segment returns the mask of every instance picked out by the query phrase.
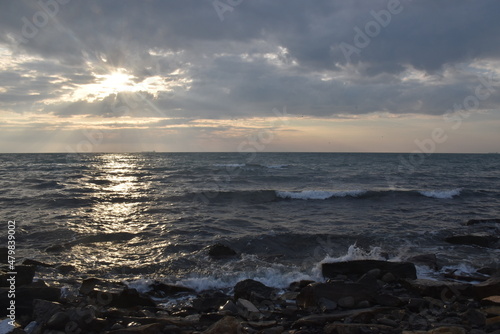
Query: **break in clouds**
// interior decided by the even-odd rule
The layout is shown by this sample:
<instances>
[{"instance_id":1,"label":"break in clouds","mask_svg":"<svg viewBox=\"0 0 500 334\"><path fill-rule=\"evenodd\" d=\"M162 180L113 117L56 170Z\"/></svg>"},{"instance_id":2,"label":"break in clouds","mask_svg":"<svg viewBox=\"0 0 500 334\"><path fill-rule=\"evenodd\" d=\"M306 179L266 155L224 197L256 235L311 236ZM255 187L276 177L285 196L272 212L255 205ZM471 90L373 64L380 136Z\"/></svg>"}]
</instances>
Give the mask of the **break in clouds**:
<instances>
[{"instance_id":1,"label":"break in clouds","mask_svg":"<svg viewBox=\"0 0 500 334\"><path fill-rule=\"evenodd\" d=\"M287 106L288 114L318 117L341 117L371 113L444 115L485 81L482 91L495 92L500 80L498 76L500 27L498 1L415 1L403 0L351 1L264 1L236 0L130 1L24 0L0 2L0 109L21 114L29 112L66 118L76 114L109 118L123 116L125 106L129 114L180 119L227 119L269 116L274 107ZM499 94L490 94L476 107L485 111L498 109ZM107 75L118 72L125 77L121 86L106 81Z\"/></svg>"}]
</instances>

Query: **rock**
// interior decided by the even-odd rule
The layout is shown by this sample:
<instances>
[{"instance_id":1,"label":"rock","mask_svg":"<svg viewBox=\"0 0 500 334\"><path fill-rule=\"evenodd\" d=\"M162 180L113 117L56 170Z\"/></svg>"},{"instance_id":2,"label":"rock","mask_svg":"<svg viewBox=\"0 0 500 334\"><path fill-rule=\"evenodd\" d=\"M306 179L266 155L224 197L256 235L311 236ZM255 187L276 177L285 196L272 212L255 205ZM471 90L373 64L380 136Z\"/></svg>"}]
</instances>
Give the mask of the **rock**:
<instances>
[{"instance_id":1,"label":"rock","mask_svg":"<svg viewBox=\"0 0 500 334\"><path fill-rule=\"evenodd\" d=\"M61 274L66 275L71 272L76 270L76 267L72 265L60 265L56 267L58 268L57 269Z\"/></svg>"},{"instance_id":2,"label":"rock","mask_svg":"<svg viewBox=\"0 0 500 334\"><path fill-rule=\"evenodd\" d=\"M115 330L107 332L110 334L152 334L163 333L163 329L164 325L159 323L151 323L153 324L148 324L144 325L129 327Z\"/></svg>"},{"instance_id":3,"label":"rock","mask_svg":"<svg viewBox=\"0 0 500 334\"><path fill-rule=\"evenodd\" d=\"M474 245L487 248L491 248L496 246L496 243L500 238L488 235L470 234L472 235L467 235L453 236L445 238L445 241L452 244L465 245Z\"/></svg>"},{"instance_id":4,"label":"rock","mask_svg":"<svg viewBox=\"0 0 500 334\"><path fill-rule=\"evenodd\" d=\"M432 297L438 299L444 298L446 300L452 300L460 296L471 296L471 285L469 284L453 282L437 281L425 279L417 279L413 280L406 280L401 282L406 288L419 294L423 296L427 296Z\"/></svg>"},{"instance_id":5,"label":"rock","mask_svg":"<svg viewBox=\"0 0 500 334\"><path fill-rule=\"evenodd\" d=\"M498 295L500 291L500 277L491 277L491 278L483 282L476 284L472 286L474 296L478 299L483 299L487 297Z\"/></svg>"},{"instance_id":6,"label":"rock","mask_svg":"<svg viewBox=\"0 0 500 334\"><path fill-rule=\"evenodd\" d=\"M298 292L302 289L310 284L315 283L315 281L309 280L302 280L300 281L291 283L288 288L289 290L294 292Z\"/></svg>"},{"instance_id":7,"label":"rock","mask_svg":"<svg viewBox=\"0 0 500 334\"><path fill-rule=\"evenodd\" d=\"M373 333L396 333L393 328L385 325L375 324L354 324L336 323L332 323L334 324L329 324L324 327L323 333L328 334L352 334Z\"/></svg>"},{"instance_id":8,"label":"rock","mask_svg":"<svg viewBox=\"0 0 500 334\"><path fill-rule=\"evenodd\" d=\"M39 323L45 323L55 314L62 310L62 304L55 302L46 301L46 300L35 299L33 302L33 319Z\"/></svg>"},{"instance_id":9,"label":"rock","mask_svg":"<svg viewBox=\"0 0 500 334\"><path fill-rule=\"evenodd\" d=\"M477 326L484 326L486 321L486 317L485 314L480 311L476 309L468 309L468 310L460 315L462 319L465 319L470 325Z\"/></svg>"},{"instance_id":10,"label":"rock","mask_svg":"<svg viewBox=\"0 0 500 334\"><path fill-rule=\"evenodd\" d=\"M238 255L237 254L234 250L229 247L219 243L214 244L216 245L209 246L208 251L208 255L215 259L224 258L230 257Z\"/></svg>"},{"instance_id":11,"label":"rock","mask_svg":"<svg viewBox=\"0 0 500 334\"><path fill-rule=\"evenodd\" d=\"M24 330L26 334L30 334L39 333L42 331L41 326L42 328L41 324L40 324L35 321L31 321L28 325L25 326L23 330Z\"/></svg>"},{"instance_id":12,"label":"rock","mask_svg":"<svg viewBox=\"0 0 500 334\"><path fill-rule=\"evenodd\" d=\"M437 263L437 259L435 254L421 254L423 255L418 255L408 258L407 261L415 264L424 265L434 270L438 270L439 268L438 264Z\"/></svg>"},{"instance_id":13,"label":"rock","mask_svg":"<svg viewBox=\"0 0 500 334\"><path fill-rule=\"evenodd\" d=\"M220 320L215 323L202 333L207 334L241 334L245 333L239 321L235 318L231 316L227 316Z\"/></svg>"},{"instance_id":14,"label":"rock","mask_svg":"<svg viewBox=\"0 0 500 334\"><path fill-rule=\"evenodd\" d=\"M495 330L496 329L500 329L500 328L496 328L496 327L500 327L500 316L496 316L496 317L487 318L486 321L486 326L491 327L495 327Z\"/></svg>"},{"instance_id":15,"label":"rock","mask_svg":"<svg viewBox=\"0 0 500 334\"><path fill-rule=\"evenodd\" d=\"M393 262L374 260L357 260L353 261L330 263L326 263L322 264L322 273L325 278L333 278L337 275L362 275L373 269L379 269L381 272L381 276L390 271L397 279L405 278L416 279L416 268L412 263L406 262Z\"/></svg>"},{"instance_id":16,"label":"rock","mask_svg":"<svg viewBox=\"0 0 500 334\"><path fill-rule=\"evenodd\" d=\"M257 281L251 279L247 279L237 283L234 288L234 299L236 300L240 298L246 299L255 302L259 302L263 300L267 300L275 298L275 289L269 287Z\"/></svg>"},{"instance_id":17,"label":"rock","mask_svg":"<svg viewBox=\"0 0 500 334\"><path fill-rule=\"evenodd\" d=\"M496 295L497 296L490 296L482 299L481 302L482 305L499 305L500 307L500 296Z\"/></svg>"},{"instance_id":18,"label":"rock","mask_svg":"<svg viewBox=\"0 0 500 334\"><path fill-rule=\"evenodd\" d=\"M483 312L487 315L500 316L500 306L491 306L489 307L483 308L482 311Z\"/></svg>"},{"instance_id":19,"label":"rock","mask_svg":"<svg viewBox=\"0 0 500 334\"><path fill-rule=\"evenodd\" d=\"M63 330L66 324L69 320L69 317L67 313L60 311L52 315L46 324L48 328L53 329L59 329Z\"/></svg>"},{"instance_id":20,"label":"rock","mask_svg":"<svg viewBox=\"0 0 500 334\"><path fill-rule=\"evenodd\" d=\"M312 284L302 289L298 296L296 301L298 306L302 308L317 307L321 298L326 298L338 303L341 298L350 297L352 298L355 304L363 300L370 300L377 294L377 289L371 286L367 286L356 283L331 282L329 283L318 283Z\"/></svg>"},{"instance_id":21,"label":"rock","mask_svg":"<svg viewBox=\"0 0 500 334\"><path fill-rule=\"evenodd\" d=\"M479 224L490 223L500 223L500 219L472 219L470 220L469 220L463 225L468 226Z\"/></svg>"},{"instance_id":22,"label":"rock","mask_svg":"<svg viewBox=\"0 0 500 334\"><path fill-rule=\"evenodd\" d=\"M199 312L210 312L210 311L214 312L218 310L220 306L224 305L230 297L219 291L213 291L211 292L205 292L198 295L198 297L193 300L192 305L195 310Z\"/></svg>"},{"instance_id":23,"label":"rock","mask_svg":"<svg viewBox=\"0 0 500 334\"><path fill-rule=\"evenodd\" d=\"M390 309L383 307L372 307L372 308L357 310L351 310L339 312L328 314L314 314L303 317L297 320L293 325L294 329L301 326L319 326L336 321L341 320L348 318L353 318L353 319L362 317L369 318L373 318L377 313L384 312Z\"/></svg>"},{"instance_id":24,"label":"rock","mask_svg":"<svg viewBox=\"0 0 500 334\"><path fill-rule=\"evenodd\" d=\"M431 334L467 334L466 330L464 328L456 326L445 326L430 330L426 333Z\"/></svg>"},{"instance_id":25,"label":"rock","mask_svg":"<svg viewBox=\"0 0 500 334\"><path fill-rule=\"evenodd\" d=\"M126 285L121 282L117 282L104 280L96 278L90 278L83 280L79 292L84 295L88 295L96 291L114 293L118 294L122 291L127 288Z\"/></svg>"},{"instance_id":26,"label":"rock","mask_svg":"<svg viewBox=\"0 0 500 334\"><path fill-rule=\"evenodd\" d=\"M394 307L398 307L402 305L403 304L402 300L395 296L388 294L382 294L375 296L375 302L380 305L383 306Z\"/></svg>"},{"instance_id":27,"label":"rock","mask_svg":"<svg viewBox=\"0 0 500 334\"><path fill-rule=\"evenodd\" d=\"M31 315L33 311L33 301L36 299L40 299L48 301L60 301L61 294L60 289L56 288L48 287L33 287L28 285L29 286L16 287L16 316ZM7 307L8 297L8 291L3 291L5 292L0 293L0 307L3 309Z\"/></svg>"},{"instance_id":28,"label":"rock","mask_svg":"<svg viewBox=\"0 0 500 334\"><path fill-rule=\"evenodd\" d=\"M426 302L423 298L410 298L408 302L407 307L410 311L420 313L418 312L422 311L425 306Z\"/></svg>"},{"instance_id":29,"label":"rock","mask_svg":"<svg viewBox=\"0 0 500 334\"><path fill-rule=\"evenodd\" d=\"M55 265L49 264L47 264L36 260L30 259L24 259L22 263L23 265L32 266L48 267L52 267Z\"/></svg>"},{"instance_id":30,"label":"rock","mask_svg":"<svg viewBox=\"0 0 500 334\"><path fill-rule=\"evenodd\" d=\"M114 297L109 305L120 308L128 308L140 305L141 306L156 306L156 303L146 296L139 294L136 289L132 289L126 288L121 293Z\"/></svg>"},{"instance_id":31,"label":"rock","mask_svg":"<svg viewBox=\"0 0 500 334\"><path fill-rule=\"evenodd\" d=\"M347 297L340 298L337 302L340 307L345 308L352 308L354 307L356 303L354 298L351 296L347 296Z\"/></svg>"},{"instance_id":32,"label":"rock","mask_svg":"<svg viewBox=\"0 0 500 334\"><path fill-rule=\"evenodd\" d=\"M326 298L320 298L318 302L318 305L322 312L326 313L335 310L337 307L337 303L334 301L330 300Z\"/></svg>"},{"instance_id":33,"label":"rock","mask_svg":"<svg viewBox=\"0 0 500 334\"><path fill-rule=\"evenodd\" d=\"M393 273L392 272L388 272L384 274L381 280L385 283L391 283L396 281L397 280Z\"/></svg>"},{"instance_id":34,"label":"rock","mask_svg":"<svg viewBox=\"0 0 500 334\"><path fill-rule=\"evenodd\" d=\"M219 308L219 311L225 313L233 314L233 315L238 313L238 311L237 307L234 303L233 301L229 300L226 303Z\"/></svg>"},{"instance_id":35,"label":"rock","mask_svg":"<svg viewBox=\"0 0 500 334\"><path fill-rule=\"evenodd\" d=\"M15 268L16 275L15 276L15 284L17 288L24 285L28 285L32 283L35 272L35 267L33 266L21 265L17 265ZM10 284L8 280L14 275L10 275L5 271L0 271L0 287L9 287Z\"/></svg>"},{"instance_id":36,"label":"rock","mask_svg":"<svg viewBox=\"0 0 500 334\"><path fill-rule=\"evenodd\" d=\"M193 294L196 292L193 289L181 286L166 284L159 282L155 282L149 286L151 290L147 294L154 297L159 298L163 298L168 296L172 296L178 294Z\"/></svg>"},{"instance_id":37,"label":"rock","mask_svg":"<svg viewBox=\"0 0 500 334\"><path fill-rule=\"evenodd\" d=\"M237 308L240 315L246 319L251 320L256 320L260 318L261 314L254 304L247 300L242 298L239 298L236 303Z\"/></svg>"}]
</instances>

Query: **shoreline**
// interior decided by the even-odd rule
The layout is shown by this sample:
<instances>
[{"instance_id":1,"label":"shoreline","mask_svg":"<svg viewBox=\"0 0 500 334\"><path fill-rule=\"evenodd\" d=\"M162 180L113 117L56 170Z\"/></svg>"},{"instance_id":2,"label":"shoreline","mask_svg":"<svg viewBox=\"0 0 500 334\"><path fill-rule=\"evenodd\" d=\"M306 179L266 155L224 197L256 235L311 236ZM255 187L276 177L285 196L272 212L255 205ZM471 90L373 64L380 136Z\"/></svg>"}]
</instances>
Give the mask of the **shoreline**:
<instances>
[{"instance_id":1,"label":"shoreline","mask_svg":"<svg viewBox=\"0 0 500 334\"><path fill-rule=\"evenodd\" d=\"M19 285L16 289L16 322L18 326L12 333L42 334L75 333L239 333L292 334L327 333L492 333L500 330L500 273L496 268L485 268L474 276L452 275L441 281L416 278L415 263L433 259L425 254L410 262L391 262L376 260L357 260L323 264L322 271L325 282L299 281L282 290L273 288L251 279L238 282L231 293L218 290L195 291L190 288L153 282L148 293L142 293L122 283L98 278L88 278L79 282L78 292L71 294L67 290L49 286L41 280L32 282L36 269L36 264L17 266ZM2 301L7 288L1 287ZM178 300L168 305L164 302Z\"/></svg>"}]
</instances>

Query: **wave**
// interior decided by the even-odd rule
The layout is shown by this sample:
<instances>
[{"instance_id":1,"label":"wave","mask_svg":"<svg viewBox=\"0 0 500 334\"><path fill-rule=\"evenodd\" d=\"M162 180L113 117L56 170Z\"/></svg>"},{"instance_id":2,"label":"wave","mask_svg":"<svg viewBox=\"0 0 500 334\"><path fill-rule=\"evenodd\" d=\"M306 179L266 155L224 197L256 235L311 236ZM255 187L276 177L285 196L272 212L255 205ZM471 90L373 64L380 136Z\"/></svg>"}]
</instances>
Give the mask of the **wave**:
<instances>
[{"instance_id":1,"label":"wave","mask_svg":"<svg viewBox=\"0 0 500 334\"><path fill-rule=\"evenodd\" d=\"M423 191L419 191L419 193L427 197L441 199L450 199L456 196L460 195L462 189L458 188L457 189L447 190L437 190Z\"/></svg>"},{"instance_id":2,"label":"wave","mask_svg":"<svg viewBox=\"0 0 500 334\"><path fill-rule=\"evenodd\" d=\"M277 197L285 199L291 199L314 200L321 200L328 199L334 197L358 197L368 192L365 190L358 190L336 191L331 191L309 190L305 191L294 192L286 191L276 191Z\"/></svg>"},{"instance_id":3,"label":"wave","mask_svg":"<svg viewBox=\"0 0 500 334\"><path fill-rule=\"evenodd\" d=\"M457 188L450 190L416 190L366 189L338 190L321 190L317 189L297 191L283 190L245 190L223 191L205 191L188 194L187 197L195 197L199 199L204 199L205 202L230 200L234 200L254 203L258 202L262 203L267 202L289 200L312 200L316 201L321 200L352 199L395 198L393 197L413 199L419 198L428 198L441 200L444 199L453 199L459 196L471 195L474 196L480 196L482 192L467 192Z\"/></svg>"},{"instance_id":4,"label":"wave","mask_svg":"<svg viewBox=\"0 0 500 334\"><path fill-rule=\"evenodd\" d=\"M213 164L212 166L216 167L229 168L241 168L245 167L256 168L279 169L285 169L289 167L291 165L285 164L264 164L240 163L227 163L225 164Z\"/></svg>"}]
</instances>

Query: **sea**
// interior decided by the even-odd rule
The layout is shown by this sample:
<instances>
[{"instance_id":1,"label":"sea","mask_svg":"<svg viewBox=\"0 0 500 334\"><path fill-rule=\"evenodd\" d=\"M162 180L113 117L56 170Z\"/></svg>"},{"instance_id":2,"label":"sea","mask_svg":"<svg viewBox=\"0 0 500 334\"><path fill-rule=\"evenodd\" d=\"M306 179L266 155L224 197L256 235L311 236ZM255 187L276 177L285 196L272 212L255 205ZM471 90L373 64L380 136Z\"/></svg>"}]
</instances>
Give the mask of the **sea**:
<instances>
[{"instance_id":1,"label":"sea","mask_svg":"<svg viewBox=\"0 0 500 334\"><path fill-rule=\"evenodd\" d=\"M417 266L419 278L437 278L447 270L469 273L483 267L499 266L500 249L446 243L447 236L474 234L500 236L500 225L492 222L467 226L466 222L473 219L500 219L500 154L300 153L142 153L50 154L0 154L0 210L4 228L0 233L3 248L7 245L7 221L16 221L16 259L19 265L25 257L54 266L39 268L35 277L53 284L69 284L83 278L94 277L122 281L134 287L143 287L154 281L186 286L201 291L209 289L227 289L243 279L252 278L272 287L283 288L303 278L322 282L321 263L359 259L387 259L391 261L403 261L415 255L436 254L440 268L435 270L423 265ZM237 252L237 256L221 259L210 258L207 248L217 243L224 244Z\"/></svg>"}]
</instances>

